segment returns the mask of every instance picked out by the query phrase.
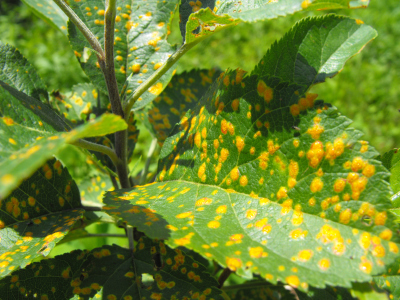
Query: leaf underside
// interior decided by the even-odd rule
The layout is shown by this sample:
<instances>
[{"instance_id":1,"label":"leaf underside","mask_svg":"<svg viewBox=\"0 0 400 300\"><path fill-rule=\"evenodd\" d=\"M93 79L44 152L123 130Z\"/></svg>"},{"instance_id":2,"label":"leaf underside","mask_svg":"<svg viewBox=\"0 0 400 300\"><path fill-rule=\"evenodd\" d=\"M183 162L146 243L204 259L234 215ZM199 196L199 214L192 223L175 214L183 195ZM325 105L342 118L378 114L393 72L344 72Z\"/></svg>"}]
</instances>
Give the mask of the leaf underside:
<instances>
[{"instance_id":1,"label":"leaf underside","mask_svg":"<svg viewBox=\"0 0 400 300\"><path fill-rule=\"evenodd\" d=\"M4 277L19 267L23 268L34 259L40 256L46 256L58 241L62 239L82 213L79 192L76 184L72 179L66 168L62 166L61 162L55 159L51 159L38 170L6 198L0 200L0 271L0 276Z\"/></svg>"},{"instance_id":2,"label":"leaf underside","mask_svg":"<svg viewBox=\"0 0 400 300\"><path fill-rule=\"evenodd\" d=\"M106 209L126 220L128 211L140 216L144 211L134 207L145 207L153 214L154 220L148 220L146 234L150 231L154 235L159 214L165 218L170 237L167 243L173 246L185 246L248 278L255 272L274 284L279 280L304 290L310 285L321 288L327 285L350 287L352 281L370 281L371 276L385 270L385 265L391 263L398 253L395 218L387 210L391 207L390 188L384 178L389 174L380 162L373 159L378 153L366 142L360 141L361 133L348 127L351 121L338 113L337 109L316 99L317 95L306 93L313 84L338 73L347 59L359 52L365 43L375 36L374 30L353 20L330 15L322 18L309 18L299 23L271 49L249 77L241 70L227 72L207 91L194 109L186 115L166 140L160 154L158 182L137 188L108 193L105 199ZM286 54L274 62L287 71L278 77L265 65L269 58L279 53ZM332 53L328 60L321 59L318 66L308 53ZM300 77L303 71L319 80ZM354 47L347 46L349 37L354 41ZM333 51L344 46L348 51ZM335 64L324 62L335 59ZM289 47L302 50L293 51Z\"/></svg>"},{"instance_id":3,"label":"leaf underside","mask_svg":"<svg viewBox=\"0 0 400 300\"><path fill-rule=\"evenodd\" d=\"M69 299L78 294L83 300L94 296L102 288L103 299L168 299L176 297L178 299L189 298L193 295L198 297L203 296L204 299L222 299L220 292L216 287L217 281L208 274L205 267L199 264L180 250L173 250L169 248L162 242L152 242L151 240L142 238L138 243L133 254L130 250L122 248L116 245L99 248L89 251L77 250L67 254L33 264L25 269L17 271L0 281L0 295L10 298L17 298L24 295L29 297L41 299L52 296L56 299ZM153 282L146 281L150 275L154 278ZM51 277L51 283L48 282Z\"/></svg>"}]
</instances>

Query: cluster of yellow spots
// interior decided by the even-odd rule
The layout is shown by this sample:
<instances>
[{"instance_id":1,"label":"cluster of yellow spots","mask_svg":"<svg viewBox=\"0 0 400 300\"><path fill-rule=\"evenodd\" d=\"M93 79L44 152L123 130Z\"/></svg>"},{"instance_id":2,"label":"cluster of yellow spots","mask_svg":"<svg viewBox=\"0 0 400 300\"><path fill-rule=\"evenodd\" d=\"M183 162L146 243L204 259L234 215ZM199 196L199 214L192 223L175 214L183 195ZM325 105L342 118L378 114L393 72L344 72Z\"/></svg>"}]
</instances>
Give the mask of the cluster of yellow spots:
<instances>
[{"instance_id":1,"label":"cluster of yellow spots","mask_svg":"<svg viewBox=\"0 0 400 300\"><path fill-rule=\"evenodd\" d=\"M308 235L308 231L306 230L300 229L302 228L298 228L296 229L291 231L289 235L291 239L298 240L296 239L300 239L302 240Z\"/></svg>"},{"instance_id":2,"label":"cluster of yellow spots","mask_svg":"<svg viewBox=\"0 0 400 300\"><path fill-rule=\"evenodd\" d=\"M323 271L325 271L329 269L330 265L331 264L329 259L325 258L321 259L318 263L318 267Z\"/></svg>"},{"instance_id":3,"label":"cluster of yellow spots","mask_svg":"<svg viewBox=\"0 0 400 300\"><path fill-rule=\"evenodd\" d=\"M159 289L162 290L166 288L170 289L174 287L175 286L175 282L174 281L166 282L162 280L162 278L161 274L157 273L154 277L155 280Z\"/></svg>"},{"instance_id":4,"label":"cluster of yellow spots","mask_svg":"<svg viewBox=\"0 0 400 300\"><path fill-rule=\"evenodd\" d=\"M346 247L344 243L344 240L339 230L334 228L329 225L325 224L317 235L317 239L320 239L321 243L328 244L332 243L333 245L332 249L333 253L340 256L341 255L346 251Z\"/></svg>"},{"instance_id":5,"label":"cluster of yellow spots","mask_svg":"<svg viewBox=\"0 0 400 300\"><path fill-rule=\"evenodd\" d=\"M268 103L273 99L273 89L267 86L265 82L263 80L259 80L257 86L257 91L259 96L263 97L263 98L267 104Z\"/></svg>"},{"instance_id":6,"label":"cluster of yellow spots","mask_svg":"<svg viewBox=\"0 0 400 300\"><path fill-rule=\"evenodd\" d=\"M190 1L189 4L192 8L192 12L194 13L201 9L202 5L202 2L200 1Z\"/></svg>"},{"instance_id":7,"label":"cluster of yellow spots","mask_svg":"<svg viewBox=\"0 0 400 300\"><path fill-rule=\"evenodd\" d=\"M299 172L299 166L297 162L293 160L291 160L289 164L289 173L288 186L289 188L293 188L295 186L297 182L296 178Z\"/></svg>"},{"instance_id":8,"label":"cluster of yellow spots","mask_svg":"<svg viewBox=\"0 0 400 300\"><path fill-rule=\"evenodd\" d=\"M230 135L234 135L235 134L235 130L233 124L229 122L224 119L221 122L221 134L222 132L225 136L229 131Z\"/></svg>"},{"instance_id":9,"label":"cluster of yellow spots","mask_svg":"<svg viewBox=\"0 0 400 300\"><path fill-rule=\"evenodd\" d=\"M252 247L249 249L249 253L250 257L254 258L258 258L267 257L268 255L268 253L264 251L265 250L261 247Z\"/></svg>"},{"instance_id":10,"label":"cluster of yellow spots","mask_svg":"<svg viewBox=\"0 0 400 300\"><path fill-rule=\"evenodd\" d=\"M313 251L309 249L304 249L306 250L302 250L298 253L297 258L298 260L302 262L306 262L311 259L314 253L313 252Z\"/></svg>"},{"instance_id":11,"label":"cluster of yellow spots","mask_svg":"<svg viewBox=\"0 0 400 300\"><path fill-rule=\"evenodd\" d=\"M320 137L320 136L324 131L324 127L320 125L321 119L321 118L317 116L313 118L314 124L311 128L308 129L306 133L310 135L314 140L318 140Z\"/></svg>"},{"instance_id":12,"label":"cluster of yellow spots","mask_svg":"<svg viewBox=\"0 0 400 300\"><path fill-rule=\"evenodd\" d=\"M301 111L303 111L313 107L315 99L318 97L318 94L314 94L308 93L305 98L300 98L297 104L294 104L290 106L290 113L295 117L299 115Z\"/></svg>"},{"instance_id":13,"label":"cluster of yellow spots","mask_svg":"<svg viewBox=\"0 0 400 300\"><path fill-rule=\"evenodd\" d=\"M231 257L226 257L226 264L229 269L234 272L240 268L242 267L242 262L239 258Z\"/></svg>"},{"instance_id":14,"label":"cluster of yellow spots","mask_svg":"<svg viewBox=\"0 0 400 300\"><path fill-rule=\"evenodd\" d=\"M309 164L312 168L316 168L321 162L324 156L323 144L319 141L317 141L313 143L312 144L309 151L307 153L307 159L309 160Z\"/></svg>"},{"instance_id":15,"label":"cluster of yellow spots","mask_svg":"<svg viewBox=\"0 0 400 300\"><path fill-rule=\"evenodd\" d=\"M312 193L314 193L318 192L322 190L324 184L323 183L321 179L322 178L316 177L312 180L312 181L310 185L310 189Z\"/></svg>"}]
</instances>

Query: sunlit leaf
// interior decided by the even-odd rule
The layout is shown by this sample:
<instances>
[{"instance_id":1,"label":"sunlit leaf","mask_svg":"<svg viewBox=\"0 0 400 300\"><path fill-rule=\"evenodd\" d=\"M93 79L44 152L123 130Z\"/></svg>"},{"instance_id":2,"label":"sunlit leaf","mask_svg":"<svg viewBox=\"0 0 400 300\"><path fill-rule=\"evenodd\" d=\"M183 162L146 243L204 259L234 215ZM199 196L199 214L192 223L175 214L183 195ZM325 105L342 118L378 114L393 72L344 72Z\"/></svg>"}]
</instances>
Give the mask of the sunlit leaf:
<instances>
[{"instance_id":1,"label":"sunlit leaf","mask_svg":"<svg viewBox=\"0 0 400 300\"><path fill-rule=\"evenodd\" d=\"M44 20L49 24L54 26L66 35L67 33L67 24L68 18L63 12L57 5L54 1L50 0L21 0L32 9L34 13Z\"/></svg>"},{"instance_id":2,"label":"sunlit leaf","mask_svg":"<svg viewBox=\"0 0 400 300\"><path fill-rule=\"evenodd\" d=\"M129 98L137 87L147 79L159 68L163 65L176 48L170 45L166 40L170 21L179 1L178 0L160 1L133 2L129 0L119 0L117 4L117 9L114 52L115 58L115 69L119 90L127 82L126 98ZM84 62L83 60L84 48L91 47L74 25L70 22L69 29L69 38L83 69L93 83L104 92L107 91L103 76L94 53ZM71 6L88 27L99 39L100 44L104 44L104 0L84 0L77 2L71 2ZM135 110L145 106L161 93L171 78L174 70L171 69L156 83L140 97L133 108ZM131 73L133 77L128 78Z\"/></svg>"},{"instance_id":3,"label":"sunlit leaf","mask_svg":"<svg viewBox=\"0 0 400 300\"><path fill-rule=\"evenodd\" d=\"M17 298L25 295L32 298L43 299L50 295L56 299L69 299L78 294L82 299L90 299L102 288L103 299L191 299L195 299L201 297L205 299L222 299L220 290L216 289L217 281L207 273L205 267L199 264L181 251L170 249L161 242L153 242L147 239L141 239L132 256L132 251L120 247L116 245L99 248L89 251L77 250L67 254L33 264L25 269L17 271L0 281L0 295L6 295L10 298Z\"/></svg>"},{"instance_id":4,"label":"sunlit leaf","mask_svg":"<svg viewBox=\"0 0 400 300\"><path fill-rule=\"evenodd\" d=\"M65 144L73 142L81 138L99 136L109 134L117 131L126 129L127 125L119 116L109 114L105 114L99 118L80 126L69 132L58 133L42 130L43 123L40 120L37 124L35 119L26 119L19 123L15 121L11 116L3 115L0 121L0 143L2 147L0 154L0 195L3 197L7 196L23 179L28 177L49 158L60 150ZM29 116L33 115L27 110L23 111L24 108L19 107L16 111L27 112Z\"/></svg>"},{"instance_id":5,"label":"sunlit leaf","mask_svg":"<svg viewBox=\"0 0 400 300\"><path fill-rule=\"evenodd\" d=\"M103 195L106 191L114 189L110 177L106 175L102 174L98 174L98 175L84 179L83 181L78 184L81 195L83 201L98 203L102 203Z\"/></svg>"},{"instance_id":6,"label":"sunlit leaf","mask_svg":"<svg viewBox=\"0 0 400 300\"><path fill-rule=\"evenodd\" d=\"M370 0L288 0L280 1L262 0L258 1L248 0L239 1L223 0L219 1L211 0L194 1L188 0L182 0L180 8L180 28L182 36L187 45L199 39L203 39L229 26L237 25L241 22L253 22L263 20L271 19L290 14L298 11L305 10L344 9L351 8L366 7Z\"/></svg>"},{"instance_id":7,"label":"sunlit leaf","mask_svg":"<svg viewBox=\"0 0 400 300\"><path fill-rule=\"evenodd\" d=\"M390 299L395 300L399 300L400 298L400 259L398 256L396 260L392 265L390 265L387 271L383 274L379 276L374 276L374 281L378 287L387 291L390 293Z\"/></svg>"},{"instance_id":8,"label":"sunlit leaf","mask_svg":"<svg viewBox=\"0 0 400 300\"><path fill-rule=\"evenodd\" d=\"M167 87L153 102L150 108L140 114L142 119L147 117L157 137L159 143L161 146L175 125L179 123L181 119L186 113L190 109L194 108L203 95L220 74L221 72L214 69L209 70L194 70L177 75L175 75Z\"/></svg>"},{"instance_id":9,"label":"sunlit leaf","mask_svg":"<svg viewBox=\"0 0 400 300\"><path fill-rule=\"evenodd\" d=\"M181 130L173 131L164 144L160 154L158 182L135 189L108 193L104 201L114 213L126 220L129 207L144 206L153 213L164 217L171 234L167 243L173 246L183 246L194 250L243 276L249 277L255 272L274 284L279 280L305 291L309 285L321 288L327 285L350 287L353 281L370 281L373 275L383 272L398 254L395 218L388 210L391 206L389 185L384 179L389 173L376 159L377 152L365 142L360 140L361 132L348 128L351 122L330 105L316 100L317 95L307 93L313 81L298 81L296 76L285 81L264 70L247 77L242 70L226 72L201 99L196 107L181 120ZM324 51L324 45L331 45L330 39L338 39L345 43L356 21L330 15L323 18L309 18L297 24L293 29L309 30L311 37L317 27L323 31L332 29L324 44L308 43L309 35L303 32L304 42L310 52ZM302 40L292 40L292 35L288 33L267 55L286 47L298 47ZM302 54L281 60L288 62L279 68L290 68ZM306 73L314 62L303 59L300 66ZM346 52L345 60L359 51L358 45ZM355 31L353 38L364 39L364 31ZM342 30L337 31L330 27L331 22ZM319 68L314 74L321 76ZM155 232L152 225L148 230Z\"/></svg>"},{"instance_id":10,"label":"sunlit leaf","mask_svg":"<svg viewBox=\"0 0 400 300\"><path fill-rule=\"evenodd\" d=\"M0 199L0 277L5 276L20 267L22 268L39 256L48 254L58 241L62 239L82 213L79 192L76 184L71 177L66 168L55 158L48 161L29 178L23 181L21 185L6 198Z\"/></svg>"}]
</instances>

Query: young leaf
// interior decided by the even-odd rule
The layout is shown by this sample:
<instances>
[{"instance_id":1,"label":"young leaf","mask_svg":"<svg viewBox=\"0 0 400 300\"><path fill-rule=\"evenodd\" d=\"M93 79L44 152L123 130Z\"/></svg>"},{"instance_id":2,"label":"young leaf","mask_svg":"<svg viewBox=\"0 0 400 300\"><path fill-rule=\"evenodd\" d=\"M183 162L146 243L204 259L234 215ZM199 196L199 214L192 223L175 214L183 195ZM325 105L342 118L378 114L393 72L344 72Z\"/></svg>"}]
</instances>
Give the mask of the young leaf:
<instances>
[{"instance_id":1,"label":"young leaf","mask_svg":"<svg viewBox=\"0 0 400 300\"><path fill-rule=\"evenodd\" d=\"M378 152L359 139L362 133L346 127L351 123L333 107L316 100L316 95L306 93L310 86L292 81L288 82L264 73L245 77L242 71L225 73L202 98L195 109L181 120L182 131L174 131L165 142L160 154L158 182L131 190L112 192L105 202L110 207L114 202L128 210L130 205L140 205L165 218L171 237L167 242L173 246L183 246L194 250L243 276L257 273L274 283L279 280L304 290L310 285L321 288L327 285L350 287L352 281L371 281L371 275L382 273L398 254L397 236L393 234L397 229L393 216L388 210L391 206L389 185L384 179L389 173L375 158ZM301 23L308 23L311 31L325 20L333 21L334 16L311 18L297 24L293 31L303 27ZM273 49L282 49L281 45L296 46L287 34ZM315 43L307 46L314 52L325 45ZM282 64L280 68L290 68L292 59L284 59L289 65ZM330 35L325 42L329 44L338 35ZM348 28L339 26L342 30L341 35L347 36ZM346 18L336 17L339 21L348 22Z\"/></svg>"},{"instance_id":2,"label":"young leaf","mask_svg":"<svg viewBox=\"0 0 400 300\"><path fill-rule=\"evenodd\" d=\"M116 115L106 114L97 119L89 121L88 123L80 126L69 132L59 133L50 132L41 130L41 122L38 124L28 119L20 123L15 122L10 116L4 116L0 121L0 144L2 147L0 154L0 196L5 197L25 178L29 176L48 159L59 151L65 144L74 142L82 138L104 135L123 130L127 128L126 122Z\"/></svg>"},{"instance_id":3,"label":"young leaf","mask_svg":"<svg viewBox=\"0 0 400 300\"><path fill-rule=\"evenodd\" d=\"M222 299L220 290L216 289L217 281L208 274L206 269L181 251L168 248L163 242L152 242L151 240L141 238L133 254L130 250L122 248L116 245L99 248L89 251L77 250L67 254L33 264L25 269L17 271L0 281L0 295L6 295L10 298L17 298L24 295L33 298L44 299L48 294L57 299L68 299L78 294L82 299L90 299L102 288L103 299L190 299L195 299L201 296L205 299ZM146 277L152 281L145 281Z\"/></svg>"},{"instance_id":4,"label":"young leaf","mask_svg":"<svg viewBox=\"0 0 400 300\"><path fill-rule=\"evenodd\" d=\"M152 130L156 133L159 145L161 146L176 124L180 122L181 118L185 115L188 110L194 108L203 95L220 74L221 72L214 69L209 70L194 70L177 75L174 76L166 88L152 103L152 107L147 111L141 113L142 118L147 117L153 128Z\"/></svg>"},{"instance_id":5,"label":"young leaf","mask_svg":"<svg viewBox=\"0 0 400 300\"><path fill-rule=\"evenodd\" d=\"M6 198L0 198L1 205L0 210L0 276L4 277L19 267L23 268L33 260L41 255L46 256L70 229L76 220L80 218L83 212L80 201L79 191L76 184L71 177L66 168L56 159L50 159Z\"/></svg>"},{"instance_id":6,"label":"young leaf","mask_svg":"<svg viewBox=\"0 0 400 300\"><path fill-rule=\"evenodd\" d=\"M115 27L115 69L119 91L126 82L127 86L127 99L137 87L154 73L158 68L162 66L176 49L167 42L168 27L179 0L163 1L147 1L145 5L127 0L122 0L117 2L117 13ZM71 2L71 6L79 17L83 20L90 30L98 37L102 45L104 41L104 0L84 0L77 2ZM69 28L69 38L83 69L93 83L104 92L107 91L103 76L97 63L96 55L92 54L85 63L81 59L85 47L90 48L89 44L71 22ZM145 106L160 94L172 77L173 69L171 69L153 86L139 98L133 109L135 110ZM128 78L132 72L133 76Z\"/></svg>"},{"instance_id":7,"label":"young leaf","mask_svg":"<svg viewBox=\"0 0 400 300\"><path fill-rule=\"evenodd\" d=\"M60 30L66 35L67 33L67 24L68 18L60 8L51 0L21 0L32 9L34 13L44 20L49 24L55 27Z\"/></svg>"},{"instance_id":8,"label":"young leaf","mask_svg":"<svg viewBox=\"0 0 400 300\"><path fill-rule=\"evenodd\" d=\"M199 39L203 39L229 26L237 25L241 22L253 22L263 20L271 19L291 14L297 11L304 10L345 9L349 8L366 7L369 1L359 0L295 0L277 1L263 0L259 1L245 0L238 2L227 0L216 1L212 0L195 1L187 0L182 0L180 8L180 28L182 36L187 45Z\"/></svg>"}]
</instances>

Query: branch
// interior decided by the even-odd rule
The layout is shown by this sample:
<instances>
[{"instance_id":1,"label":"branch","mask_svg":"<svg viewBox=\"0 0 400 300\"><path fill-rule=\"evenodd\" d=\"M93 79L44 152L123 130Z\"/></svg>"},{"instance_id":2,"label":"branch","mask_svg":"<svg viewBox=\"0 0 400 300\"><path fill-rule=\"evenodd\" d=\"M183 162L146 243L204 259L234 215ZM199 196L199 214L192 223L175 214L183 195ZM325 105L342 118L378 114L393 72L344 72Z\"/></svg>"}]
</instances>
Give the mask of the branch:
<instances>
[{"instance_id":1,"label":"branch","mask_svg":"<svg viewBox=\"0 0 400 300\"><path fill-rule=\"evenodd\" d=\"M104 60L105 56L105 54L99 42L95 36L85 24L65 2L64 0L53 0L60 8L69 18L74 24L78 28L88 41L92 47L97 53L98 57L99 55L102 60Z\"/></svg>"},{"instance_id":2,"label":"branch","mask_svg":"<svg viewBox=\"0 0 400 300\"><path fill-rule=\"evenodd\" d=\"M114 61L114 32L116 12L116 0L107 0L106 3L104 36L105 40L104 44L105 52L105 58L104 65L102 68L106 83L112 110L113 113L124 118L124 112L121 104L115 72ZM121 186L123 188L130 188L130 183L128 178L127 155L127 130L123 130L115 133L115 152L119 159L120 163L115 165L116 167Z\"/></svg>"},{"instance_id":3,"label":"branch","mask_svg":"<svg viewBox=\"0 0 400 300\"><path fill-rule=\"evenodd\" d=\"M218 279L218 284L219 282L218 288L220 288L221 289L224 283L228 278L232 272L229 268L225 268L222 272L219 278Z\"/></svg>"},{"instance_id":4,"label":"branch","mask_svg":"<svg viewBox=\"0 0 400 300\"><path fill-rule=\"evenodd\" d=\"M121 163L115 152L110 148L109 147L94 143L81 139L70 144L72 144L72 145L90 150L102 153L106 155L111 159L114 164L114 165L118 165Z\"/></svg>"},{"instance_id":5,"label":"branch","mask_svg":"<svg viewBox=\"0 0 400 300\"><path fill-rule=\"evenodd\" d=\"M139 184L142 185L145 183L152 156L156 148L157 144L157 140L155 137L152 141L148 151L146 162L141 174L140 180Z\"/></svg>"},{"instance_id":6,"label":"branch","mask_svg":"<svg viewBox=\"0 0 400 300\"><path fill-rule=\"evenodd\" d=\"M184 44L155 72L142 84L137 88L131 98L127 102L124 108L125 117L126 119L133 106L141 95L145 92L173 66L184 54L196 45L202 40L200 39L188 45Z\"/></svg>"}]
</instances>

